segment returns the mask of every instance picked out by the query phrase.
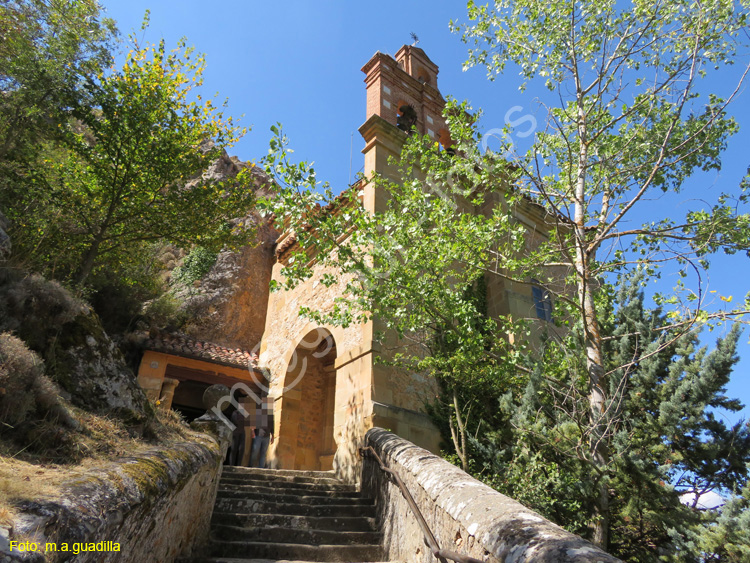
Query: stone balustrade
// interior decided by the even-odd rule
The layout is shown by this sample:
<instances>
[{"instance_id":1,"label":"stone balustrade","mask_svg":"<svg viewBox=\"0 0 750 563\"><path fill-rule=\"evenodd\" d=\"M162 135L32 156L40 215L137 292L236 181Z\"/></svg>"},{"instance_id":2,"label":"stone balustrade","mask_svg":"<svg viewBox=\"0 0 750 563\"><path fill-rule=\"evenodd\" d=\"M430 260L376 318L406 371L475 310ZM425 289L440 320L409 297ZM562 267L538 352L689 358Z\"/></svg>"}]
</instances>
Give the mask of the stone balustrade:
<instances>
[{"instance_id":1,"label":"stone balustrade","mask_svg":"<svg viewBox=\"0 0 750 563\"><path fill-rule=\"evenodd\" d=\"M366 433L365 445L373 448L388 468L397 472L410 492L436 538L440 548L467 555L487 562L522 563L614 563L621 560L607 554L592 544L552 523L519 503L492 489L441 458L383 429L373 428ZM362 493L376 499L380 519L384 527L384 560L432 563L436 560L424 542L422 531L399 489L380 468L372 456L365 456L362 470Z\"/></svg>"}]
</instances>

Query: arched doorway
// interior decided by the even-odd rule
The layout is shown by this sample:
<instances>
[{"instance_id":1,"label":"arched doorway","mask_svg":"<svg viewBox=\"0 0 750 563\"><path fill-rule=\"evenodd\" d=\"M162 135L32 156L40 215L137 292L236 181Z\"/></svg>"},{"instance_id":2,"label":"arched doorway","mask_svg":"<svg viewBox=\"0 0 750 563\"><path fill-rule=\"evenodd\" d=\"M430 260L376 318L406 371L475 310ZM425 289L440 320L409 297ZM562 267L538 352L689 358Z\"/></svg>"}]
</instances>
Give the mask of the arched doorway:
<instances>
[{"instance_id":1,"label":"arched doorway","mask_svg":"<svg viewBox=\"0 0 750 563\"><path fill-rule=\"evenodd\" d=\"M336 351L335 341L328 330L320 328L308 333L297 345L288 365L282 393L278 443L276 454L279 469L331 470L336 447L333 434L336 379L335 367Z\"/></svg>"}]
</instances>

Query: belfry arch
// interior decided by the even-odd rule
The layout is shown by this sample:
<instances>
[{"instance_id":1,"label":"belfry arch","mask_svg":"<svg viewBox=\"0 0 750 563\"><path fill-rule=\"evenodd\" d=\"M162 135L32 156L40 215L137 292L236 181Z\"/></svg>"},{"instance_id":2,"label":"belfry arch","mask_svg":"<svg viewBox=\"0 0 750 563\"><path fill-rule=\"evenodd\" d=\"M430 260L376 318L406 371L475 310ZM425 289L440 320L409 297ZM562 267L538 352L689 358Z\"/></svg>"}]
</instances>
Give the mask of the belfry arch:
<instances>
[{"instance_id":1,"label":"belfry arch","mask_svg":"<svg viewBox=\"0 0 750 563\"><path fill-rule=\"evenodd\" d=\"M284 386L280 396L281 403L278 442L276 451L277 467L287 469L314 470L332 470L336 446L334 438L334 422L336 379L336 344L333 336L327 329L318 328L309 332L298 342L288 363L284 379Z\"/></svg>"}]
</instances>

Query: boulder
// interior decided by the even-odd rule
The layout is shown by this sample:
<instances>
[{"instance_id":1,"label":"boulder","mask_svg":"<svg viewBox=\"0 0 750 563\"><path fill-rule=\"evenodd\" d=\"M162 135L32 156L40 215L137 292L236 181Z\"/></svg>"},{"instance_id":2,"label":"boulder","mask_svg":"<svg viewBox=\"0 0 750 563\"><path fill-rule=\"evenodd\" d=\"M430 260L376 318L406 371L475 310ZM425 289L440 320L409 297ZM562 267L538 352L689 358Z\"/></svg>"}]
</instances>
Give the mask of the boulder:
<instances>
[{"instance_id":1,"label":"boulder","mask_svg":"<svg viewBox=\"0 0 750 563\"><path fill-rule=\"evenodd\" d=\"M113 414L132 423L144 422L152 414L152 410L132 371L127 365L120 351L104 330L97 316L90 307L74 297L61 285L34 274L25 276L5 269L0 274L0 331L12 331L43 358L48 376L62 388L64 397L80 408L103 414Z\"/></svg>"},{"instance_id":2,"label":"boulder","mask_svg":"<svg viewBox=\"0 0 750 563\"><path fill-rule=\"evenodd\" d=\"M183 330L193 338L210 341L231 348L254 349L259 343L264 330L272 269L274 264L274 247L279 234L260 213L254 212L235 222L239 225L257 230L256 243L237 251L222 251L209 272L191 287L180 293L183 302L182 309L189 319ZM235 176L247 164L225 154L205 172L204 177L214 180L222 180ZM273 191L272 181L260 168L250 165L258 197L269 196Z\"/></svg>"},{"instance_id":3,"label":"boulder","mask_svg":"<svg viewBox=\"0 0 750 563\"><path fill-rule=\"evenodd\" d=\"M278 233L258 216L254 215L245 220L256 224L258 233L256 245L246 247L238 252L222 251L210 271L192 287L181 295L184 300L182 307L189 319L183 330L192 337L214 342L232 348L254 349L259 343L264 330L271 276L274 260L274 246Z\"/></svg>"}]
</instances>

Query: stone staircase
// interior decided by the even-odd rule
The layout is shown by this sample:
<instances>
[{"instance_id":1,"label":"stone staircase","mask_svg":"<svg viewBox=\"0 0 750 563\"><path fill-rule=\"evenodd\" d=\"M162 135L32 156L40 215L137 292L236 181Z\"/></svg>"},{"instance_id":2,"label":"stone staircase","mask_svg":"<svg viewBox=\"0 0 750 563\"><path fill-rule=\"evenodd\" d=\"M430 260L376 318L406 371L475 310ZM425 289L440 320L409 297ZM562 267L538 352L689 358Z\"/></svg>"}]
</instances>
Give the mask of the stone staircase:
<instances>
[{"instance_id":1,"label":"stone staircase","mask_svg":"<svg viewBox=\"0 0 750 563\"><path fill-rule=\"evenodd\" d=\"M227 466L223 469L212 519L209 542L204 556L182 559L180 563L269 563L273 561L290 561L366 562L379 561L382 556L382 538L375 520L375 506L371 499L363 498L353 485L348 485L336 480L331 472L254 469Z\"/></svg>"}]
</instances>

